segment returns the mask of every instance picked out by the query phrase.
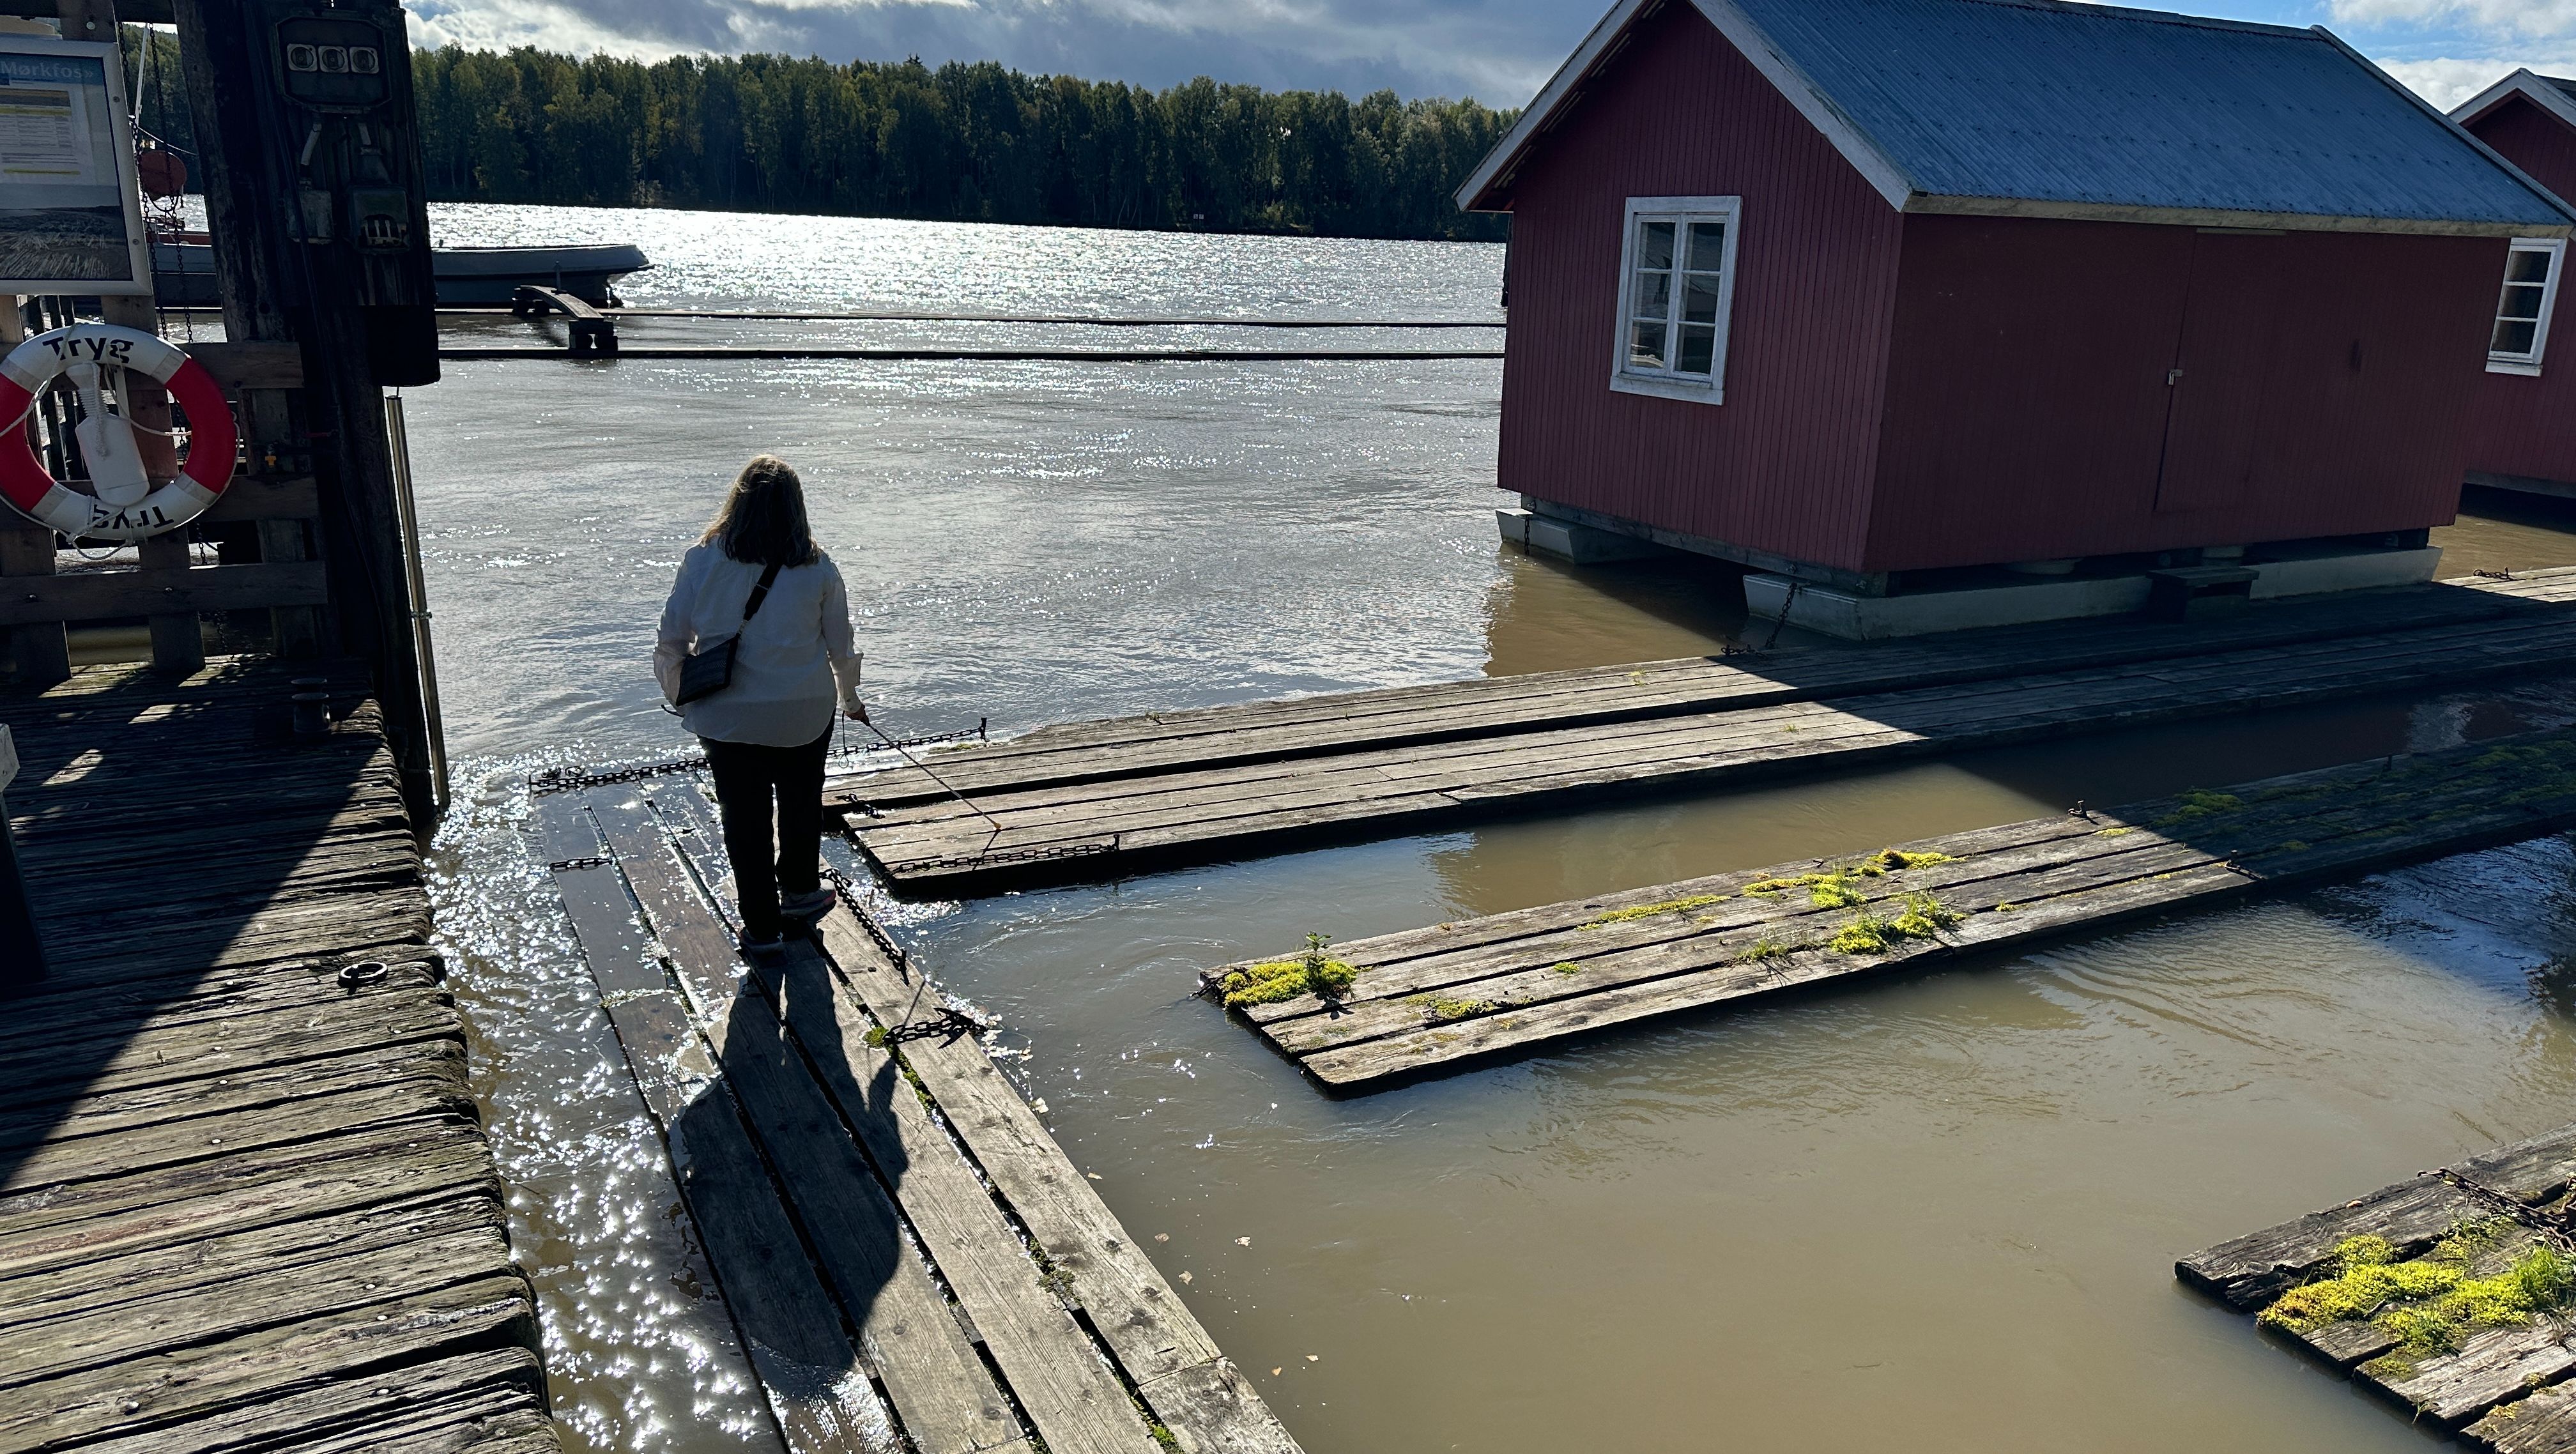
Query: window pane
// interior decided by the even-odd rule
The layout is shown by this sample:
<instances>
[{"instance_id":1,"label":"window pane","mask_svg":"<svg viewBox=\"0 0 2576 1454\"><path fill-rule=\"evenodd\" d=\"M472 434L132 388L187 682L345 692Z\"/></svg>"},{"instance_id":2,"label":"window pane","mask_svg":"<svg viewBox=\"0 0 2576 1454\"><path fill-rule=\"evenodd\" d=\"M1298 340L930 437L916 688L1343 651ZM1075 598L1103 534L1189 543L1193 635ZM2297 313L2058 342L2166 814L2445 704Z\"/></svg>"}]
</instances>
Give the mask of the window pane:
<instances>
[{"instance_id":1,"label":"window pane","mask_svg":"<svg viewBox=\"0 0 2576 1454\"><path fill-rule=\"evenodd\" d=\"M1719 297L1719 276L1711 274L1688 274L1684 284L1682 321L1689 323L1715 323Z\"/></svg>"},{"instance_id":2,"label":"window pane","mask_svg":"<svg viewBox=\"0 0 2576 1454\"><path fill-rule=\"evenodd\" d=\"M1692 223L1689 228L1690 240L1687 267L1693 270L1716 271L1722 267L1725 225L1721 223Z\"/></svg>"},{"instance_id":3,"label":"window pane","mask_svg":"<svg viewBox=\"0 0 2576 1454\"><path fill-rule=\"evenodd\" d=\"M1665 325L1657 322L1638 322L1633 325L1629 359L1631 365L1659 369L1664 367Z\"/></svg>"},{"instance_id":4,"label":"window pane","mask_svg":"<svg viewBox=\"0 0 2576 1454\"><path fill-rule=\"evenodd\" d=\"M1641 272L1637 279L1633 315L1640 318L1661 319L1667 318L1672 278L1669 272Z\"/></svg>"},{"instance_id":5,"label":"window pane","mask_svg":"<svg viewBox=\"0 0 2576 1454\"><path fill-rule=\"evenodd\" d=\"M2550 253L2531 250L2515 250L2510 254L2506 281L2541 283L2546 281Z\"/></svg>"},{"instance_id":6,"label":"window pane","mask_svg":"<svg viewBox=\"0 0 2576 1454\"><path fill-rule=\"evenodd\" d=\"M1714 329L1709 327L1686 326L1681 329L1678 356L1675 366L1677 372L1706 376L1713 371Z\"/></svg>"},{"instance_id":7,"label":"window pane","mask_svg":"<svg viewBox=\"0 0 2576 1454\"><path fill-rule=\"evenodd\" d=\"M1675 224L1669 221L1652 221L1640 220L1636 253L1637 266L1642 270L1670 269L1673 259Z\"/></svg>"},{"instance_id":8,"label":"window pane","mask_svg":"<svg viewBox=\"0 0 2576 1454\"><path fill-rule=\"evenodd\" d=\"M2535 322L2504 320L2496 325L2490 350L2497 353L2527 356L2533 351L2537 326Z\"/></svg>"},{"instance_id":9,"label":"window pane","mask_svg":"<svg viewBox=\"0 0 2576 1454\"><path fill-rule=\"evenodd\" d=\"M2498 316L2505 319L2537 320L2545 291L2540 285L2511 284L2504 288Z\"/></svg>"}]
</instances>

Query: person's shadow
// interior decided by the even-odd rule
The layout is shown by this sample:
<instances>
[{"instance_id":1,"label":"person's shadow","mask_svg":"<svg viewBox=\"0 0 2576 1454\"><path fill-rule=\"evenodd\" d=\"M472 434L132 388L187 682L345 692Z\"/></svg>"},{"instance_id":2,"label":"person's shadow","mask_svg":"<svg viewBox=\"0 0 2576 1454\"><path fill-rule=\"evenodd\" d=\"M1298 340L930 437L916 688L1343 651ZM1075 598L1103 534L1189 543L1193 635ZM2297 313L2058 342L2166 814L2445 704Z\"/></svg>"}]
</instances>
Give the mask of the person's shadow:
<instances>
[{"instance_id":1,"label":"person's shadow","mask_svg":"<svg viewBox=\"0 0 2576 1454\"><path fill-rule=\"evenodd\" d=\"M830 965L813 945L796 941L782 962L747 974L726 1015L720 1073L684 1110L670 1131L675 1160L719 1278L762 1379L799 1415L838 1428L871 1412L850 1406L851 1372L866 1366L856 1348L902 1332L903 1300L884 1296L908 1253L894 1202L908 1165L892 1097L911 1092L889 1056L863 1082L840 1038L855 1012L842 1006Z\"/></svg>"}]
</instances>

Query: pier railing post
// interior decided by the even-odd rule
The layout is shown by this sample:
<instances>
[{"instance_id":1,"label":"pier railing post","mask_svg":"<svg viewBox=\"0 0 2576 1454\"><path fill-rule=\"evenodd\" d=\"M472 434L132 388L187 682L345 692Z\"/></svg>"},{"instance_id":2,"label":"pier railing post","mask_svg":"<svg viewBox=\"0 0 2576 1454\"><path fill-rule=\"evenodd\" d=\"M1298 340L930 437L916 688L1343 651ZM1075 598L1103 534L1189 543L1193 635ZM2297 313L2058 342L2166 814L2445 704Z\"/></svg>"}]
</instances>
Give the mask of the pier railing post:
<instances>
[{"instance_id":1,"label":"pier railing post","mask_svg":"<svg viewBox=\"0 0 2576 1454\"><path fill-rule=\"evenodd\" d=\"M30 901L17 861L5 796L19 769L12 731L0 724L0 996L44 977L47 971Z\"/></svg>"}]
</instances>

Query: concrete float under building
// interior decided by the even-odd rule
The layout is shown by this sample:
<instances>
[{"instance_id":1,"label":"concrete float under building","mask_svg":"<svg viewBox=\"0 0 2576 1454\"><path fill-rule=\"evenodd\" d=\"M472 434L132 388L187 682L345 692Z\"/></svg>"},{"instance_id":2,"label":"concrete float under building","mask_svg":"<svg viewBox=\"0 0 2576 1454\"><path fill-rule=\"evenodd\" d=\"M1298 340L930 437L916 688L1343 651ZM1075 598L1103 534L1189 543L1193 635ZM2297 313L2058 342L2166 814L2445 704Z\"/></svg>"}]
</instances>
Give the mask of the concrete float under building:
<instances>
[{"instance_id":1,"label":"concrete float under building","mask_svg":"<svg viewBox=\"0 0 2576 1454\"><path fill-rule=\"evenodd\" d=\"M1499 483L1524 501L1502 515L1505 536L1582 561L1675 547L1741 563L1753 612L1853 638L2096 614L2424 580L2437 564L2425 532L2455 514L2470 409L2485 368L2497 281L2515 237L2566 238L2576 213L2329 33L2043 0L1621 0L1458 193L1461 207L1512 214Z\"/></svg>"},{"instance_id":2,"label":"concrete float under building","mask_svg":"<svg viewBox=\"0 0 2576 1454\"><path fill-rule=\"evenodd\" d=\"M2551 349L2558 326L2555 308L2568 243L2558 236L2536 235L2514 240L2495 307L2486 370L2472 409L2466 468L2469 483L2576 498L2576 335ZM2576 81L2544 77L2520 69L2454 110L2451 116L2473 135L2562 197L2576 196Z\"/></svg>"}]
</instances>

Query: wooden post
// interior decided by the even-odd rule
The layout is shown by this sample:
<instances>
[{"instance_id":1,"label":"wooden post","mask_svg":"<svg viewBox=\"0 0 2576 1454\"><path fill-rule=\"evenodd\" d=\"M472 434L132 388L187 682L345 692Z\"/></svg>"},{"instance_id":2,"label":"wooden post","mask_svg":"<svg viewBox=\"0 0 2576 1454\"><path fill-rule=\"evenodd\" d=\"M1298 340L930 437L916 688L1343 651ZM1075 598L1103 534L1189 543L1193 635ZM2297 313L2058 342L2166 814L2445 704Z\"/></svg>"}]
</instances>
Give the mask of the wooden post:
<instances>
[{"instance_id":1,"label":"wooden post","mask_svg":"<svg viewBox=\"0 0 2576 1454\"><path fill-rule=\"evenodd\" d=\"M295 167L303 137L274 134L288 121L263 88L272 41L254 7L237 0L174 0L228 338L300 342L307 363L300 411L242 394L255 462L276 454L282 468L294 469L308 455L321 495L323 556L329 568L332 628L324 647L365 655L415 823L425 828L436 820L436 793L383 404L361 311L316 287L318 243L289 232L301 222L283 202L299 195ZM407 104L409 75L398 10L384 64L390 78L398 67Z\"/></svg>"},{"instance_id":2,"label":"wooden post","mask_svg":"<svg viewBox=\"0 0 2576 1454\"><path fill-rule=\"evenodd\" d=\"M32 909L16 859L13 836L6 804L6 792L16 777L19 765L10 728L0 724L0 996L45 977L46 967Z\"/></svg>"},{"instance_id":3,"label":"wooden post","mask_svg":"<svg viewBox=\"0 0 2576 1454\"><path fill-rule=\"evenodd\" d=\"M41 623L10 628L10 648L21 684L45 687L69 678L70 670L66 630L60 623ZM25 519L14 511L0 507L0 578L53 575L56 568L54 533ZM15 346L25 338L22 310L26 300L14 295L0 295L0 351ZM35 426L32 413L26 424L31 431Z\"/></svg>"}]
</instances>

